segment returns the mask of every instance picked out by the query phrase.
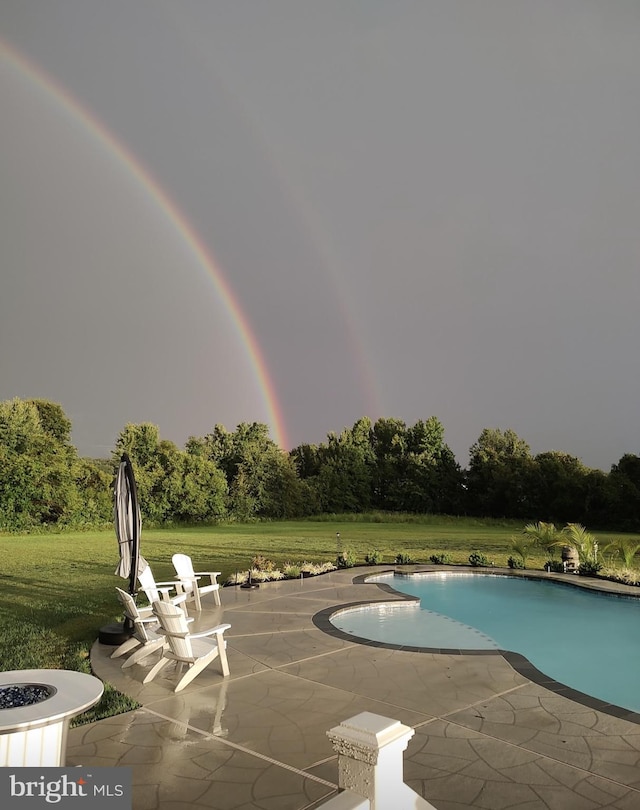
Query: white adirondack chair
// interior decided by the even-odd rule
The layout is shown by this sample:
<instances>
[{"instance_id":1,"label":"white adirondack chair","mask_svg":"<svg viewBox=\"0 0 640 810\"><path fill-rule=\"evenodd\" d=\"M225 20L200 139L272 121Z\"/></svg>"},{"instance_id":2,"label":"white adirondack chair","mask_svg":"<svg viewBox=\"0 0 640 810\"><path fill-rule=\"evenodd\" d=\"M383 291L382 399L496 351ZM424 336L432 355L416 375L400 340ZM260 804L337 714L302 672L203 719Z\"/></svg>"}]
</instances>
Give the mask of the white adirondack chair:
<instances>
[{"instance_id":1,"label":"white adirondack chair","mask_svg":"<svg viewBox=\"0 0 640 810\"><path fill-rule=\"evenodd\" d=\"M221 572L217 571L195 572L191 558L187 555L183 554L174 554L172 558L177 577L180 582L189 602L193 600L196 611L201 611L201 597L209 593L213 593L216 605L220 606L221 602L217 578ZM209 577L211 582L202 584L198 581L203 577Z\"/></svg>"},{"instance_id":2,"label":"white adirondack chair","mask_svg":"<svg viewBox=\"0 0 640 810\"><path fill-rule=\"evenodd\" d=\"M163 650L162 658L151 669L144 679L143 684L152 681L156 676L169 662L174 661L187 666L187 670L182 676L174 690L178 693L212 662L219 657L222 674L226 677L230 674L226 652L226 642L223 637L224 632L230 628L230 624L221 624L207 630L191 634L189 633L187 619L179 608L168 602L156 601L153 605L153 611L159 622L168 644Z\"/></svg>"},{"instance_id":3,"label":"white adirondack chair","mask_svg":"<svg viewBox=\"0 0 640 810\"><path fill-rule=\"evenodd\" d=\"M133 635L122 644L112 653L111 658L116 658L136 649L122 665L123 669L129 667L142 660L155 651L165 645L165 636L159 630L157 618L153 615L145 617L142 616L132 596L121 589L116 587L117 594L125 614L133 623L134 628Z\"/></svg>"},{"instance_id":4,"label":"white adirondack chair","mask_svg":"<svg viewBox=\"0 0 640 810\"><path fill-rule=\"evenodd\" d=\"M149 605L141 609L141 612L148 612L151 616L153 602L161 600L169 602L175 605L183 603L186 611L186 603L188 595L184 592L180 581L162 582L156 582L152 572L151 568L148 564L142 572L138 574L138 581L147 598ZM175 591L175 595L171 596L171 591Z\"/></svg>"}]
</instances>

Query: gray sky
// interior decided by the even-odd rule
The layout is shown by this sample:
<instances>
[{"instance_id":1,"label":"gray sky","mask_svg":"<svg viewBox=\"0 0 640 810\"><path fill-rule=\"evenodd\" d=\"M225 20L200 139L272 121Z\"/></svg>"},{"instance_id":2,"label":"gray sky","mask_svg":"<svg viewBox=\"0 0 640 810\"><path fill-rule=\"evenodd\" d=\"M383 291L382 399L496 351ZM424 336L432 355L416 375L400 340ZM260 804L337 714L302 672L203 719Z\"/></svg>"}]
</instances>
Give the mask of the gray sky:
<instances>
[{"instance_id":1,"label":"gray sky","mask_svg":"<svg viewBox=\"0 0 640 810\"><path fill-rule=\"evenodd\" d=\"M270 411L245 345L223 297L176 227L68 99L73 98L151 173L212 253L258 342L280 405L288 443L318 442L364 415L440 419L461 463L484 427L512 428L538 452L561 449L605 470L625 452L640 453L637 408L640 397L640 145L640 4L635 0L225 0L4 0L0 5L1 62L0 171L0 398L39 397L60 401L73 422L75 443L83 455L107 455L125 422L153 421L178 445L221 422L232 430L239 421L270 421Z\"/></svg>"}]
</instances>

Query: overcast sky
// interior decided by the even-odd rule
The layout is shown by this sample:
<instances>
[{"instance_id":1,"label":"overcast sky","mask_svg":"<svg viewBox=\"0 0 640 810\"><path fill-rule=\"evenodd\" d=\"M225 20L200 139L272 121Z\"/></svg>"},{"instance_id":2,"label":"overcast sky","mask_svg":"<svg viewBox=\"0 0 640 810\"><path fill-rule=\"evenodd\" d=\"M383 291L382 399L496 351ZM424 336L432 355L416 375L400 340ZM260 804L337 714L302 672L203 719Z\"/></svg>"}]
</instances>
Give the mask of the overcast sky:
<instances>
[{"instance_id":1,"label":"overcast sky","mask_svg":"<svg viewBox=\"0 0 640 810\"><path fill-rule=\"evenodd\" d=\"M590 466L607 469L625 452L640 453L640 3L633 0L179 0L1 0L0 95L0 398L37 397L60 401L73 423L73 439L82 455L107 456L125 422L152 421L178 445L222 422L231 431L239 421L270 421L270 412L249 354L223 296L179 231L104 139L107 130L155 179L214 258L260 346L282 413L288 446L318 441L363 417L395 416L410 423L436 414L461 464L484 427L512 428L538 452L554 449L575 454Z\"/></svg>"}]
</instances>

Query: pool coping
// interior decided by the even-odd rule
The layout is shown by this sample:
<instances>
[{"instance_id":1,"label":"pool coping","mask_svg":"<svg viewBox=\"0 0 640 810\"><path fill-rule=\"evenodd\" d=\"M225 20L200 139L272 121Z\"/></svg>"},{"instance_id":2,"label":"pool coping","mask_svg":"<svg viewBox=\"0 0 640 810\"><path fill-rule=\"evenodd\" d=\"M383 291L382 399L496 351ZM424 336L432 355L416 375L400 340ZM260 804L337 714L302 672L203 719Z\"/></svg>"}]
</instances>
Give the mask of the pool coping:
<instances>
[{"instance_id":1,"label":"pool coping","mask_svg":"<svg viewBox=\"0 0 640 810\"><path fill-rule=\"evenodd\" d=\"M395 604L399 602L420 602L419 598L398 591L386 583L377 583L375 579L390 573L404 576L438 574L446 572L468 575L486 575L513 576L527 579L552 581L558 584L625 598L640 599L640 594L633 594L624 589L632 586L601 587L595 582L586 583L566 578L575 576L542 572L492 568L485 570L469 567L434 566L416 568L410 571L399 571L394 568L355 576L351 582L355 585L376 585L382 592L395 596L392 602L368 599L336 605L322 610L312 616L313 624L320 630L330 636L369 647L439 655L478 656L501 656L517 672L534 683L554 693L594 710L640 725L640 713L607 702L577 690L550 677L537 668L522 654L508 650L496 649L477 649L435 648L376 641L344 632L331 623L331 618L342 612L364 606Z\"/></svg>"}]
</instances>

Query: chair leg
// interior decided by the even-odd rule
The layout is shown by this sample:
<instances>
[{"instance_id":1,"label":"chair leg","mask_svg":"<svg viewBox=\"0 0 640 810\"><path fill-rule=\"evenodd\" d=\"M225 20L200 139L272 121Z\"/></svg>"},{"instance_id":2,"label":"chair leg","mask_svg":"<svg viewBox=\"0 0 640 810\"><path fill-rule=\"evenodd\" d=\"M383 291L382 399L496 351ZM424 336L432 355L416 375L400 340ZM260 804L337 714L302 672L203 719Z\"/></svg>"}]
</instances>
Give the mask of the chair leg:
<instances>
[{"instance_id":1,"label":"chair leg","mask_svg":"<svg viewBox=\"0 0 640 810\"><path fill-rule=\"evenodd\" d=\"M212 652L199 659L189 667L176 686L174 690L175 692L179 692L187 685L217 657L217 650L213 650Z\"/></svg>"},{"instance_id":2,"label":"chair leg","mask_svg":"<svg viewBox=\"0 0 640 810\"><path fill-rule=\"evenodd\" d=\"M123 669L130 667L146 658L160 647L166 647L166 641L160 639L148 643L135 652L123 663L122 668Z\"/></svg>"},{"instance_id":3,"label":"chair leg","mask_svg":"<svg viewBox=\"0 0 640 810\"><path fill-rule=\"evenodd\" d=\"M117 647L110 657L113 659L125 654L140 644L140 641L134 637L131 637Z\"/></svg>"},{"instance_id":4,"label":"chair leg","mask_svg":"<svg viewBox=\"0 0 640 810\"><path fill-rule=\"evenodd\" d=\"M172 660L163 656L152 668L147 674L143 680L144 685L145 684L153 680L160 671Z\"/></svg>"},{"instance_id":5,"label":"chair leg","mask_svg":"<svg viewBox=\"0 0 640 810\"><path fill-rule=\"evenodd\" d=\"M229 675L229 668L227 656L226 651L226 642L223 637L223 633L216 633L217 642L220 659L221 668L223 676L226 677Z\"/></svg>"},{"instance_id":6,"label":"chair leg","mask_svg":"<svg viewBox=\"0 0 640 810\"><path fill-rule=\"evenodd\" d=\"M221 601L219 589L214 590L214 597L215 603L217 606L221 606Z\"/></svg>"}]
</instances>

